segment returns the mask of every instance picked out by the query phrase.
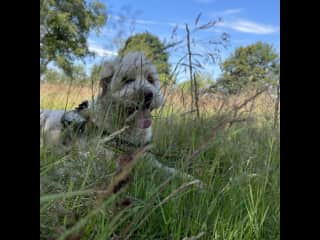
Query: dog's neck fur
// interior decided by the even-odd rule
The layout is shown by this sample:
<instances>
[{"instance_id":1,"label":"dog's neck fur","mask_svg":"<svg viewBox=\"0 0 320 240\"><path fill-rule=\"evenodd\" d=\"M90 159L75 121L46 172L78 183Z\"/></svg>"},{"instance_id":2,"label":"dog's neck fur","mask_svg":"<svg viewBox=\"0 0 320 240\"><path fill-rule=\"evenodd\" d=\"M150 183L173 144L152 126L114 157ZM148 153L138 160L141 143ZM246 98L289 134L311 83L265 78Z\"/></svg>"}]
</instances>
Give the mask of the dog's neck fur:
<instances>
[{"instance_id":1,"label":"dog's neck fur","mask_svg":"<svg viewBox=\"0 0 320 240\"><path fill-rule=\"evenodd\" d=\"M88 102L88 109L80 110L80 114L89 119L102 131L104 131L109 134L110 134L122 128L128 124L129 128L119 136L121 138L128 142L132 143L136 145L142 145L147 143L151 141L152 133L151 127L143 129L137 127L129 123L126 123L126 119L123 113L123 109L118 105L109 100L105 97L99 96Z\"/></svg>"}]
</instances>

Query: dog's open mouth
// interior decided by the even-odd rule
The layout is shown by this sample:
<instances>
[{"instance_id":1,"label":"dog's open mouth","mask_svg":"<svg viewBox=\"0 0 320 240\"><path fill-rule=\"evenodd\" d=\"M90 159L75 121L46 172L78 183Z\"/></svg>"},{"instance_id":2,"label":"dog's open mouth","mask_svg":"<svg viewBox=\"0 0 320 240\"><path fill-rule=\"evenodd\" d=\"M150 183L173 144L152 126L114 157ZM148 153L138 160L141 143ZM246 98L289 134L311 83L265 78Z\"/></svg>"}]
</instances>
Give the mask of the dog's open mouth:
<instances>
[{"instance_id":1,"label":"dog's open mouth","mask_svg":"<svg viewBox=\"0 0 320 240\"><path fill-rule=\"evenodd\" d=\"M127 107L127 111L128 117L126 121L127 122L135 123L133 124L138 128L145 129L150 127L152 123L151 109L150 108L146 108L142 109L138 107Z\"/></svg>"},{"instance_id":2,"label":"dog's open mouth","mask_svg":"<svg viewBox=\"0 0 320 240\"><path fill-rule=\"evenodd\" d=\"M149 109L144 109L146 110L139 110L136 115L136 126L143 129L148 128L150 127L152 122L152 118L151 113Z\"/></svg>"}]
</instances>

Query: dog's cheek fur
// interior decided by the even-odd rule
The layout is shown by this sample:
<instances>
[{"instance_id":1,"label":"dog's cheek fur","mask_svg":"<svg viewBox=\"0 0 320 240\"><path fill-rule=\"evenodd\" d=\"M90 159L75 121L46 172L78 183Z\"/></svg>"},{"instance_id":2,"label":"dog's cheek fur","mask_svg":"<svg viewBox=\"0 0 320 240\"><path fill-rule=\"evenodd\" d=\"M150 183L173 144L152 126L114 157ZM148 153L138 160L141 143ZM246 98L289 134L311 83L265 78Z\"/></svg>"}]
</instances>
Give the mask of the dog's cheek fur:
<instances>
[{"instance_id":1,"label":"dog's cheek fur","mask_svg":"<svg viewBox=\"0 0 320 240\"><path fill-rule=\"evenodd\" d=\"M115 91L112 92L112 98L115 99L120 102L125 101L132 101L134 100L134 96L136 92L133 87L127 86L125 86L125 87L119 90Z\"/></svg>"},{"instance_id":2,"label":"dog's cheek fur","mask_svg":"<svg viewBox=\"0 0 320 240\"><path fill-rule=\"evenodd\" d=\"M152 128L150 127L146 129L145 132L145 137L144 142L147 143L145 142L150 142L152 137Z\"/></svg>"},{"instance_id":3,"label":"dog's cheek fur","mask_svg":"<svg viewBox=\"0 0 320 240\"><path fill-rule=\"evenodd\" d=\"M160 88L160 81L158 80L153 87L154 89L153 93L154 92L155 93L154 96L152 106L155 109L161 107L164 102L164 98Z\"/></svg>"},{"instance_id":4,"label":"dog's cheek fur","mask_svg":"<svg viewBox=\"0 0 320 240\"><path fill-rule=\"evenodd\" d=\"M128 136L128 140L129 138L131 142L134 142L140 144L144 144L151 141L152 137L152 128L151 127L144 129L136 128L132 129L132 131Z\"/></svg>"},{"instance_id":5,"label":"dog's cheek fur","mask_svg":"<svg viewBox=\"0 0 320 240\"><path fill-rule=\"evenodd\" d=\"M114 67L115 62L107 62L109 63L105 63L105 65L104 65L100 75L100 91L99 95L101 96L105 96L110 88L111 83L115 72L115 65Z\"/></svg>"}]
</instances>

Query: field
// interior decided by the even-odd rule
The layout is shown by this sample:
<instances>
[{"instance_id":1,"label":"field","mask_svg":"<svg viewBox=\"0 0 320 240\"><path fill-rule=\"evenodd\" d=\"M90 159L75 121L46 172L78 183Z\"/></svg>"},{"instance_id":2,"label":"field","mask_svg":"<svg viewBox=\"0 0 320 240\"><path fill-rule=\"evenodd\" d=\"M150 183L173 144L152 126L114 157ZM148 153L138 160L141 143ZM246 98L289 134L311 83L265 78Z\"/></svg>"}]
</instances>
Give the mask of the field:
<instances>
[{"instance_id":1,"label":"field","mask_svg":"<svg viewBox=\"0 0 320 240\"><path fill-rule=\"evenodd\" d=\"M41 167L40 172L41 180L40 239L170 239L174 240L201 239L215 240L236 239L267 239L274 240L280 238L280 142L279 129L273 127L274 101L272 97L264 93L260 95L253 101L248 101L239 111L239 117L244 118L250 117L250 121L243 121L221 126L222 119L233 110L233 104L240 105L256 93L250 92L226 99L221 96L204 96L200 98L200 118L195 118L195 113L189 112L190 97L180 89L165 89L166 101L164 107L154 113L153 130L153 144L152 153L162 163L189 173L205 183L205 189L200 189L191 181L187 182L177 177L169 178L160 170L153 170L144 160L145 156L139 159L133 169L129 183L116 194L111 194L102 198L112 180L115 167L115 159L105 159L96 150L97 142L88 143L91 150L89 156L79 156L76 149L67 155L49 152L43 145L40 150ZM92 93L97 93L97 88L74 86L41 84L41 108L62 109L71 109L83 100L92 98Z\"/></svg>"}]
</instances>

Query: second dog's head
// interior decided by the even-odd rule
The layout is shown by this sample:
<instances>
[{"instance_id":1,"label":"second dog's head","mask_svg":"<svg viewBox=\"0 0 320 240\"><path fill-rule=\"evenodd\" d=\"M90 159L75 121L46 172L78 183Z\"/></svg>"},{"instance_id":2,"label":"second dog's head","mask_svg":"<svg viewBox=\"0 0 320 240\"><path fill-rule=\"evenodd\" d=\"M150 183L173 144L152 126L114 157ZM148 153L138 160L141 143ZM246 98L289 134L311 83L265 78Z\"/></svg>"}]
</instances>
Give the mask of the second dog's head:
<instances>
[{"instance_id":1,"label":"second dog's head","mask_svg":"<svg viewBox=\"0 0 320 240\"><path fill-rule=\"evenodd\" d=\"M160 89L160 81L155 66L149 62L149 61L142 52L131 52L121 57L120 57L113 61L105 63L103 67L100 83L101 91L99 95L99 99L106 102L112 102L121 108L124 113L126 119L131 118L132 126L137 129L146 130L150 128L152 121L150 112L154 109L159 108L163 102L163 96Z\"/></svg>"}]
</instances>

